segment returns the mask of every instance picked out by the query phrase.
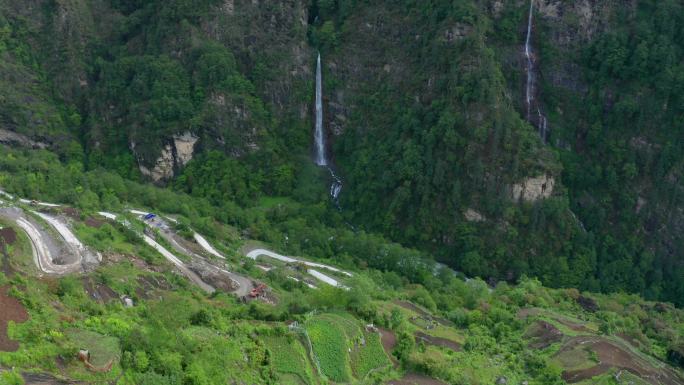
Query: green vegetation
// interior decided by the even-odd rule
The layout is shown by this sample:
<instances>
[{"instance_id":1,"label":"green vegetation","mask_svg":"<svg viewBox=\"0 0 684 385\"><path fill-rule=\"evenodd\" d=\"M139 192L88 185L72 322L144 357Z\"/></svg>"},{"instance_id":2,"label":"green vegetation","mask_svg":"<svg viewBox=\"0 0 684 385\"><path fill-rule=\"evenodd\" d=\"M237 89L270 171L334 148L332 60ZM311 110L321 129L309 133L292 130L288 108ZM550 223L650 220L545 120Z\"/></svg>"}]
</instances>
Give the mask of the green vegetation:
<instances>
[{"instance_id":1,"label":"green vegetation","mask_svg":"<svg viewBox=\"0 0 684 385\"><path fill-rule=\"evenodd\" d=\"M283 336L265 336L263 340L270 354L269 358L272 363L274 370L280 375L281 383L288 383L288 375L293 375L296 377L292 380L292 384L303 384L307 385L314 384L315 382L307 354L304 348L297 338L290 334Z\"/></svg>"},{"instance_id":2,"label":"green vegetation","mask_svg":"<svg viewBox=\"0 0 684 385\"><path fill-rule=\"evenodd\" d=\"M27 322L10 326L9 335L21 342L20 351L0 354L0 367L17 367L57 374L54 359L66 360L68 377L87 381L111 379L122 373L121 384L226 382L315 384L321 380L360 382L397 378L403 370L417 371L448 382L496 381L500 376L541 385L559 383L563 370L592 368L599 353L585 350L572 364L559 351L572 337L595 336L633 355L640 364L658 368L683 338L684 314L669 305L657 305L629 295L590 295L599 310L594 313L582 310L579 291L546 289L536 280L524 279L515 287L501 282L492 292L482 280L464 281L448 269L438 270L423 253L391 243L379 236L322 224L318 218L325 208L305 205L287 199L263 200L264 205L242 208L223 203L230 211L217 210L205 199L131 182L109 172L70 172L47 151L24 152L8 149L0 155L0 164L11 165L11 171L0 172L7 189L21 195L70 203L80 208L80 215L70 220L78 238L108 258L87 278L64 277L51 284L31 279L32 269L20 268L15 276L8 278L13 294L25 304L31 317ZM100 207L120 213L124 206L150 209L182 219L181 233L186 225L203 232L224 249L237 271L268 283L278 299L274 306L255 302L245 305L222 293L208 297L174 272L165 260L124 226L103 219L99 228L87 225ZM324 285L314 291L287 278L291 270L286 264L271 263L274 269L266 274L243 257L244 249L258 245L353 270L349 292ZM119 359L109 373L90 373L75 358L76 343L67 336L75 331L94 334L120 343ZM525 334L533 321L542 319L557 328L563 337L545 349L530 349ZM396 348L385 353L377 335L363 330L368 322L392 330L396 337ZM313 351L282 330L284 320L301 321L310 337ZM85 293L100 284L114 291L111 299L97 300ZM13 261L31 261L29 249L16 244L11 255ZM132 297L137 306L125 309L118 299L122 294ZM414 338L420 332L432 338L444 338L449 345ZM413 310L398 305L398 300L411 300ZM399 367L389 366L388 353L398 359ZM518 317L521 308L530 308L528 318ZM129 216L128 221L140 232L142 225ZM82 204L85 191L92 192L89 204ZM236 234L260 238L239 240ZM318 374L309 356L321 366ZM490 357L507 357L502 362Z\"/></svg>"},{"instance_id":3,"label":"green vegetation","mask_svg":"<svg viewBox=\"0 0 684 385\"><path fill-rule=\"evenodd\" d=\"M343 330L334 322L328 319L319 317L315 317L307 322L306 327L307 333L311 341L316 359L318 360L322 371L325 376L336 382L348 382L351 378L351 370L349 364L348 355L347 351L348 347L346 336Z\"/></svg>"},{"instance_id":4,"label":"green vegetation","mask_svg":"<svg viewBox=\"0 0 684 385\"><path fill-rule=\"evenodd\" d=\"M364 333L362 342L355 345L350 355L352 370L355 378L364 379L371 371L389 366L390 363L380 341L380 337L378 333L368 333Z\"/></svg>"},{"instance_id":5,"label":"green vegetation","mask_svg":"<svg viewBox=\"0 0 684 385\"><path fill-rule=\"evenodd\" d=\"M28 322L8 322L7 336L21 344L16 352L0 350L0 384L16 384L24 372L42 372L68 382L159 385L383 383L412 372L455 384L560 384L571 374L592 375L578 384L612 384L619 369L635 385L662 375L684 383L680 367L684 361L684 312L674 306L684 306L684 188L684 47L684 10L677 0L641 0L631 3L547 1L532 8L537 103L548 118L550 136L544 144L526 115L522 50L528 2L412 0L386 2L351 0L272 1L164 0L31 1L31 7L0 1L0 189L21 197L64 204L70 207L47 209L66 217L79 240L104 257L81 275L37 277L28 237L20 230L15 244L5 245L0 285L30 313ZM207 296L136 235L145 226L125 211L131 207L176 217L178 235L191 239L193 230L205 235L228 259L209 261L269 286L269 298L244 302L220 291ZM331 162L344 184L338 207L329 198L330 172L310 162L314 60L318 50L323 58L325 128ZM342 277L348 291L321 284L315 290L291 279L305 277L304 268L271 261L268 273L245 259L243 251L255 245L351 271L354 277ZM553 192L539 199L512 199L513 187L539 175L554 179ZM88 348L98 368L113 359L110 371L89 370L75 356L78 348ZM379 337L367 323L388 330L393 347L386 352ZM100 209L118 214L125 225L99 217ZM131 296L136 306L125 307L120 297ZM3 205L30 208L2 197ZM640 379L623 368L639 367ZM293 320L301 327L286 331Z\"/></svg>"},{"instance_id":6,"label":"green vegetation","mask_svg":"<svg viewBox=\"0 0 684 385\"><path fill-rule=\"evenodd\" d=\"M86 349L90 354L90 363L97 367L107 367L111 361L115 363L120 359L120 351L119 340L115 337L107 337L93 331L72 329L66 331L65 336L69 339L72 344L80 349Z\"/></svg>"},{"instance_id":7,"label":"green vegetation","mask_svg":"<svg viewBox=\"0 0 684 385\"><path fill-rule=\"evenodd\" d=\"M216 0L118 1L44 3L25 9L0 1L1 129L23 134L23 147L46 147L67 166L45 190L46 157L30 162L30 176L0 184L28 196L44 195L85 208L118 208L124 201L191 217L193 209L229 224L253 238L277 244L295 253L330 258L347 249L320 245L334 231L310 232L285 244L265 221L302 235L301 227L347 229L347 224L429 255L468 275L512 282L524 275L537 277L547 286L606 292L625 291L682 305L684 274L677 251L684 246L681 223L684 132L681 128L682 108L682 7L677 1L640 0L626 7L589 5L584 10L563 2L561 16L535 9L532 41L535 49L539 106L548 117L551 136L545 145L526 119L520 50L528 7L522 3L489 6L470 0L453 5L434 0L373 3L355 0L236 5ZM312 101L313 62L318 50L323 56L326 125L336 170L344 181L340 212L328 201L326 183L330 175L310 162L312 120L306 112ZM552 195L545 199L520 203L511 199L512 185L542 174L555 179ZM167 194L140 200L129 183L151 178L189 195L172 205ZM197 138L191 160L185 149L181 138ZM14 174L24 167L4 159L1 169ZM589 19L604 27L594 30Z\"/></svg>"}]
</instances>

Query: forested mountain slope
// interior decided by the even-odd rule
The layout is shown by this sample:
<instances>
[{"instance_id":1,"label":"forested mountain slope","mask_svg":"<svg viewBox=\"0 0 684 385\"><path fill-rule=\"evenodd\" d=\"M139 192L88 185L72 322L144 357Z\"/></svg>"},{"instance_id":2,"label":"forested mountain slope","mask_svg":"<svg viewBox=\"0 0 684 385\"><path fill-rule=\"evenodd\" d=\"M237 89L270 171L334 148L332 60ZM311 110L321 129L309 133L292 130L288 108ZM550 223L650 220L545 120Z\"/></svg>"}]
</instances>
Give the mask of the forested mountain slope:
<instances>
[{"instance_id":1,"label":"forested mountain slope","mask_svg":"<svg viewBox=\"0 0 684 385\"><path fill-rule=\"evenodd\" d=\"M684 74L683 56L684 14L680 0L586 1L535 0L531 31L538 81L537 100L548 119L549 137L544 143L525 114L525 60L523 52L530 3L523 1L493 1L227 0L96 0L0 0L0 140L14 145L50 148L65 162L75 161L90 171L103 167L130 179L154 181L208 200L226 210L254 205L265 196L285 196L311 207L304 217L339 227L349 223L424 251L467 274L509 281L526 274L539 277L546 285L610 291L626 290L682 304L684 300L683 232ZM310 165L315 52L323 55L325 129L336 171L344 181L340 214L325 194L327 174Z\"/></svg>"}]
</instances>

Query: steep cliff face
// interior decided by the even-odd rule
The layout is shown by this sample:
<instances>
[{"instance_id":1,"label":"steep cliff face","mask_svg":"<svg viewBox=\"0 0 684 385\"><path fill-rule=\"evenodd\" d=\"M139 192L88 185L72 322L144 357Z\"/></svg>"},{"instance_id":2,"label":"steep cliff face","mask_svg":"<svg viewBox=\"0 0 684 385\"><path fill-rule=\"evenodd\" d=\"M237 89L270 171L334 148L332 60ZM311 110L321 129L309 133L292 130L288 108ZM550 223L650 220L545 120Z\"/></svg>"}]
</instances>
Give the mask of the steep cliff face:
<instances>
[{"instance_id":1,"label":"steep cliff face","mask_svg":"<svg viewBox=\"0 0 684 385\"><path fill-rule=\"evenodd\" d=\"M194 153L194 148L199 138L188 131L180 135L174 135L172 141L168 143L163 147L159 156L151 169L140 162L139 167L140 171L143 175L148 177L155 182L163 182L168 180L178 173L193 157ZM131 143L131 149L135 154L135 143Z\"/></svg>"}]
</instances>

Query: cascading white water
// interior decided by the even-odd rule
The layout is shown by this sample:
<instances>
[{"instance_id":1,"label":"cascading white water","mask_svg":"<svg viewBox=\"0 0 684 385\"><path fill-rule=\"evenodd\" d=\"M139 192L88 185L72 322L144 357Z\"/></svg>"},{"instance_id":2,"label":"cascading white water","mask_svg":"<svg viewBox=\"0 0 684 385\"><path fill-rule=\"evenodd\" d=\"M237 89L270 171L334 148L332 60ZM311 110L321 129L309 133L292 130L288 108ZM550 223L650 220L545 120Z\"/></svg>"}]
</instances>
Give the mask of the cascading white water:
<instances>
[{"instance_id":1,"label":"cascading white water","mask_svg":"<svg viewBox=\"0 0 684 385\"><path fill-rule=\"evenodd\" d=\"M328 163L325 152L325 146L323 128L323 114L322 91L322 82L321 59L320 52L317 59L316 80L315 103L315 131L314 135L315 149L315 161L318 166L327 166Z\"/></svg>"},{"instance_id":2,"label":"cascading white water","mask_svg":"<svg viewBox=\"0 0 684 385\"><path fill-rule=\"evenodd\" d=\"M533 64L531 46L530 47L531 38L533 14L533 1L535 0L530 0L530 4L528 16L527 32L526 36L525 47L524 49L527 62L526 70L527 74L526 91L526 98L527 118L529 121L532 100L533 86L533 82L534 80L532 64Z\"/></svg>"},{"instance_id":3,"label":"cascading white water","mask_svg":"<svg viewBox=\"0 0 684 385\"><path fill-rule=\"evenodd\" d=\"M330 195L339 209L339 196L342 189L342 182L330 166L326 155L325 138L323 130L323 121L322 80L321 57L319 52L317 60L316 77L315 104L315 121L314 144L315 149L314 160L316 164L327 168L331 176L332 180L330 187Z\"/></svg>"},{"instance_id":4,"label":"cascading white water","mask_svg":"<svg viewBox=\"0 0 684 385\"><path fill-rule=\"evenodd\" d=\"M328 169L333 180L330 187L330 195L333 200L338 207L339 209L339 196L343 186L342 183L341 179L336 175L332 169L332 168L328 167Z\"/></svg>"},{"instance_id":5,"label":"cascading white water","mask_svg":"<svg viewBox=\"0 0 684 385\"><path fill-rule=\"evenodd\" d=\"M526 59L526 73L527 77L526 84L526 119L531 123L536 125L540 136L545 143L547 140L547 119L543 114L538 104L535 99L536 91L535 62L535 57L531 43L531 39L533 23L534 0L530 0L530 4L528 16L527 32L526 37L524 51ZM535 123L531 112L534 104L535 105L537 114Z\"/></svg>"}]
</instances>

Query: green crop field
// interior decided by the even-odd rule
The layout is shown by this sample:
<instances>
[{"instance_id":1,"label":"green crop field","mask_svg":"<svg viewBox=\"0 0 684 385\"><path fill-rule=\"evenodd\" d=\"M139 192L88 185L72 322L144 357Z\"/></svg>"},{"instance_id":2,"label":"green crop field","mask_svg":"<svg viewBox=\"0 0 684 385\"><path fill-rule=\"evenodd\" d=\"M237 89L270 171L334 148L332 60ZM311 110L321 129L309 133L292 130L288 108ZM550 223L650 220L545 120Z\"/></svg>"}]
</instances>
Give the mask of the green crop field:
<instances>
[{"instance_id":1,"label":"green crop field","mask_svg":"<svg viewBox=\"0 0 684 385\"><path fill-rule=\"evenodd\" d=\"M336 325L343 331L346 336L347 340L353 340L361 336L361 329L359 323L359 321L348 313L330 313L328 314L322 314L318 316L319 319L326 320Z\"/></svg>"},{"instance_id":2,"label":"green crop field","mask_svg":"<svg viewBox=\"0 0 684 385\"><path fill-rule=\"evenodd\" d=\"M383 348L378 334L363 331L360 321L348 313L327 313L315 316L307 322L307 330L311 339L315 355L318 359L323 373L331 379L338 382L351 380L351 374L358 380L362 380L373 370L388 366L390 362Z\"/></svg>"},{"instance_id":3,"label":"green crop field","mask_svg":"<svg viewBox=\"0 0 684 385\"><path fill-rule=\"evenodd\" d=\"M348 349L345 332L334 322L328 319L317 317L307 321L306 328L313 347L314 353L319 361L322 373L332 380L338 382L345 382L350 380L351 376L351 369L348 362Z\"/></svg>"},{"instance_id":4,"label":"green crop field","mask_svg":"<svg viewBox=\"0 0 684 385\"><path fill-rule=\"evenodd\" d=\"M279 375L280 383L305 384L312 384L314 383L312 370L304 348L298 340L293 336L268 336L263 339L266 346L269 349L271 362L274 368Z\"/></svg>"},{"instance_id":5,"label":"green crop field","mask_svg":"<svg viewBox=\"0 0 684 385\"><path fill-rule=\"evenodd\" d=\"M353 349L351 355L351 364L354 375L357 379L362 379L370 372L376 369L388 366L390 362L382 346L379 334L371 332L364 332L365 344L360 344Z\"/></svg>"}]
</instances>

